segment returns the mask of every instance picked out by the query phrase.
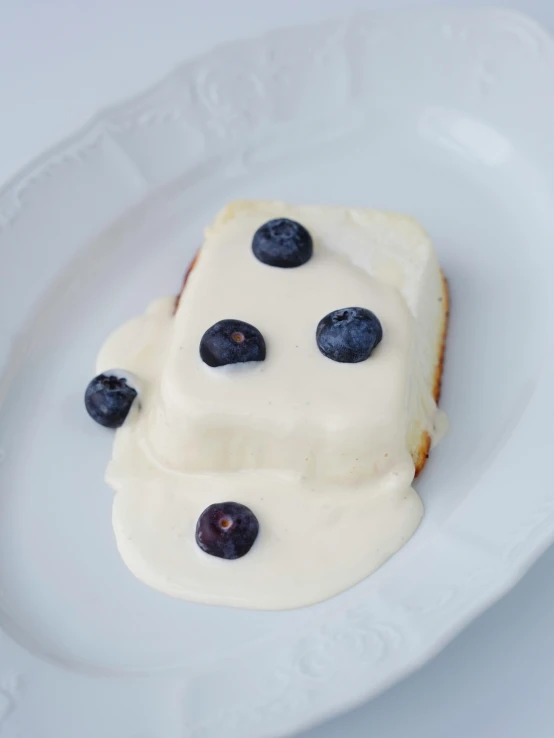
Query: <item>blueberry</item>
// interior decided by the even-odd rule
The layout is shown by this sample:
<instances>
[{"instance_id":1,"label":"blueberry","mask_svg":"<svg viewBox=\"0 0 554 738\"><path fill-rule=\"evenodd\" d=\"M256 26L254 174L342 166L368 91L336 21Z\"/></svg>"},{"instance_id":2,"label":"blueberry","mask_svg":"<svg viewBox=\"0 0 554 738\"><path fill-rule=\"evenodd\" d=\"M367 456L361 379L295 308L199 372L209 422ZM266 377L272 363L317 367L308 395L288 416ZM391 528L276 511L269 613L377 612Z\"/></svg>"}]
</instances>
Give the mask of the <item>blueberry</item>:
<instances>
[{"instance_id":1,"label":"blueberry","mask_svg":"<svg viewBox=\"0 0 554 738\"><path fill-rule=\"evenodd\" d=\"M87 386L84 399L86 409L91 418L101 425L111 428L118 428L123 424L138 393L136 389L129 384L130 374L117 370L110 370L95 377Z\"/></svg>"},{"instance_id":2,"label":"blueberry","mask_svg":"<svg viewBox=\"0 0 554 738\"><path fill-rule=\"evenodd\" d=\"M252 243L252 249L255 256L266 265L284 268L291 268L303 265L311 258L313 251L313 245L311 236L307 229L298 222L284 218L278 218L270 221L261 226L254 235Z\"/></svg>"},{"instance_id":3,"label":"blueberry","mask_svg":"<svg viewBox=\"0 0 554 738\"><path fill-rule=\"evenodd\" d=\"M246 322L232 319L226 319L216 323L207 330L202 337L200 344L200 356L207 365L215 367L231 364L265 360L266 355L266 348L264 338L258 329Z\"/></svg>"},{"instance_id":4,"label":"blueberry","mask_svg":"<svg viewBox=\"0 0 554 738\"><path fill-rule=\"evenodd\" d=\"M248 507L236 502L223 502L210 505L203 511L198 520L196 528L196 542L203 551L211 555L226 559L236 559L242 557L250 550L256 539L259 531L259 523L255 515Z\"/></svg>"},{"instance_id":5,"label":"blueberry","mask_svg":"<svg viewBox=\"0 0 554 738\"><path fill-rule=\"evenodd\" d=\"M374 313L367 309L359 307L349 307L333 311L325 316L318 324L316 332L316 341L321 352L327 357L335 361L345 363L355 363L367 360L380 341L383 335L381 323Z\"/></svg>"}]
</instances>

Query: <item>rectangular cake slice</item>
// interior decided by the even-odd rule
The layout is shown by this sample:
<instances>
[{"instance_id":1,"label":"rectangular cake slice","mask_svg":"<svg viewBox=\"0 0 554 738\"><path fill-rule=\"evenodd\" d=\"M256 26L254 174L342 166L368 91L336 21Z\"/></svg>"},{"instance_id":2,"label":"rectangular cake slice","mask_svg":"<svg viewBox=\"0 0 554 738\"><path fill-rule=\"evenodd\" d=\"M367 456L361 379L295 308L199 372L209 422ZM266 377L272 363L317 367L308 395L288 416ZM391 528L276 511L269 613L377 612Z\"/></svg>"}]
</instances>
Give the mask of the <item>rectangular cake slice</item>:
<instances>
[{"instance_id":1,"label":"rectangular cake slice","mask_svg":"<svg viewBox=\"0 0 554 738\"><path fill-rule=\"evenodd\" d=\"M286 205L281 202L235 201L223 209L206 232L204 241L179 299L148 415L146 435L153 453L166 466L177 471L194 472L272 469L333 482L356 482L405 470L407 476L421 470L427 457L437 407L448 304L446 285L430 239L417 222L407 216L367 209ZM368 360L350 364L329 360L318 348L315 331L320 320L331 311L356 305L370 310L380 319L383 339ZM206 329L223 319L238 319L254 325L263 335L268 350L264 362L210 368L199 358L199 344ZM252 238L259 227L274 218L288 218L305 226L313 240L313 257L298 268L279 268L262 263L252 252Z\"/></svg>"}]
</instances>

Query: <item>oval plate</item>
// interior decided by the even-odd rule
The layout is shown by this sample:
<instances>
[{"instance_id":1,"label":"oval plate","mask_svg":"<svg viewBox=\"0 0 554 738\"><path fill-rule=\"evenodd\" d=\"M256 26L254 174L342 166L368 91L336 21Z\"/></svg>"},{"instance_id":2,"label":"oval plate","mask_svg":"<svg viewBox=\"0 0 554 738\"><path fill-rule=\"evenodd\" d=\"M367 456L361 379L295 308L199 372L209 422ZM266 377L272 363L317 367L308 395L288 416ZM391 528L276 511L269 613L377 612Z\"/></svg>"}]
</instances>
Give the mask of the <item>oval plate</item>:
<instances>
[{"instance_id":1,"label":"oval plate","mask_svg":"<svg viewBox=\"0 0 554 738\"><path fill-rule=\"evenodd\" d=\"M510 12L445 10L358 16L318 26L286 30L219 49L180 68L146 93L100 115L86 128L33 163L0 192L1 427L0 588L0 730L3 736L71 735L117 738L218 738L260 738L288 735L367 699L429 659L470 620L509 589L554 538L554 506L550 469L553 388L550 314L554 308L550 280L554 255L554 151L550 144L554 101L543 92L554 84L554 46L533 22ZM451 284L453 308L442 403L451 418L451 430L417 483L426 507L424 524L406 547L371 578L326 603L292 612L266 613L215 608L171 600L137 583L119 559L111 531L111 494L102 481L112 437L87 419L81 400L99 346L109 331L158 296L178 291L184 269L202 239L202 228L225 202L236 197L271 198L300 202L376 207L413 213L430 231Z\"/></svg>"}]
</instances>

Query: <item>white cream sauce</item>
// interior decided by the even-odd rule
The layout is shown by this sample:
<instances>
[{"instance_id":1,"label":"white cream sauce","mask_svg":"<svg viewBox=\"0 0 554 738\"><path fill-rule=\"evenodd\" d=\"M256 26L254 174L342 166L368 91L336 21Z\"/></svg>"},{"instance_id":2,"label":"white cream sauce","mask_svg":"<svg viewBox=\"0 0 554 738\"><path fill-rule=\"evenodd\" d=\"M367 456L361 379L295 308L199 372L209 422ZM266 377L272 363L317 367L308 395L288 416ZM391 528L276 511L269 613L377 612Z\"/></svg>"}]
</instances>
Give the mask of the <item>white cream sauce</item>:
<instances>
[{"instance_id":1,"label":"white cream sauce","mask_svg":"<svg viewBox=\"0 0 554 738\"><path fill-rule=\"evenodd\" d=\"M197 264L182 295L179 310L173 315L174 297L155 302L145 314L125 324L106 341L97 361L98 372L118 366L139 376L142 390L123 427L118 430L106 479L115 491L113 523L119 550L128 567L144 582L170 595L199 602L263 609L285 609L316 603L352 586L376 569L411 537L422 517L422 503L411 486L414 468L408 444L409 413L418 407L417 427L432 432L436 413L428 381L413 382L412 372L421 371L421 357L414 361L416 301L398 288L412 268L416 280L416 265L404 265L392 247L387 262L387 231L376 248L368 248L380 228L367 229L345 209L292 209L273 203L224 212L208 233ZM385 338L368 361L353 365L338 364L322 356L315 343L315 326L331 310L352 305L366 306L380 317ZM248 505L260 520L260 534L250 552L240 560L226 561L203 553L194 542L197 518L209 504L230 500ZM203 332L216 321L229 317L249 321L262 331L268 350L265 362L213 370L202 363L197 349ZM278 213L298 219L314 236L314 257L298 269L275 269L261 264L251 255L250 244L255 228ZM425 327L435 345L441 326L438 312L436 323ZM360 264L364 248L374 261ZM429 356L428 376L437 357Z\"/></svg>"}]
</instances>

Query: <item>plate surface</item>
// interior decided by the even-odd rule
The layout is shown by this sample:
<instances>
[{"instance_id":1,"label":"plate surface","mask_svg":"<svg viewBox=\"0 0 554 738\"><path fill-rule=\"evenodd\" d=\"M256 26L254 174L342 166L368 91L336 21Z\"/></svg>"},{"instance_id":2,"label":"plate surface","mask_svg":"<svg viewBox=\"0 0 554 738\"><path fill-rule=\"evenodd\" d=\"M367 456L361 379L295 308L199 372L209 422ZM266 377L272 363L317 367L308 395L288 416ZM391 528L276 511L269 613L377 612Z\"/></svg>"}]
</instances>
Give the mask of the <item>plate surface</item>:
<instances>
[{"instance_id":1,"label":"plate surface","mask_svg":"<svg viewBox=\"0 0 554 738\"><path fill-rule=\"evenodd\" d=\"M315 27L288 30L222 48L179 69L142 96L102 114L85 129L34 163L0 192L0 293L2 378L0 388L0 736L76 735L80 738L216 738L224 725L227 738L258 738L287 735L366 699L430 658L473 617L509 589L554 537L554 499L549 488L550 420L553 395L549 279L554 258L554 152L550 144L554 101L545 93L554 82L554 45L533 22L508 12L439 10L391 15L363 15ZM279 198L296 202L372 206L412 213L430 230L451 285L453 308L443 402L452 426L417 485L427 509L424 523L410 543L374 576L324 604L293 612L265 613L213 608L170 600L135 581L117 555L111 528L111 493L102 481L112 437L89 422L82 408L82 392L92 372L97 349L108 332L157 296L177 291L185 266L201 240L203 227L224 202L236 197Z\"/></svg>"}]
</instances>

